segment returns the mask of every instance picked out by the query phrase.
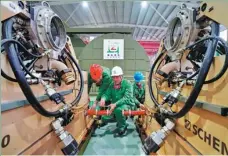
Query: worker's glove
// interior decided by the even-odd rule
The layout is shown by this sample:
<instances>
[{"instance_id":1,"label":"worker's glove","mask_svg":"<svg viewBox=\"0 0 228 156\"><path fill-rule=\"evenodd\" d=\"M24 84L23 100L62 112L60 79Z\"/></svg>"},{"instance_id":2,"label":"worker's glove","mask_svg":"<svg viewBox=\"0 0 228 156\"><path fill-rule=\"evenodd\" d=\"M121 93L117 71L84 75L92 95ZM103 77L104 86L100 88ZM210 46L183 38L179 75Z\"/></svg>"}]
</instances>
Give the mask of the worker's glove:
<instances>
[{"instance_id":1,"label":"worker's glove","mask_svg":"<svg viewBox=\"0 0 228 156\"><path fill-rule=\"evenodd\" d=\"M145 110L146 110L146 107L142 104L140 103L139 105L140 109Z\"/></svg>"},{"instance_id":2,"label":"worker's glove","mask_svg":"<svg viewBox=\"0 0 228 156\"><path fill-rule=\"evenodd\" d=\"M88 97L88 103L90 103L90 97Z\"/></svg>"},{"instance_id":3,"label":"worker's glove","mask_svg":"<svg viewBox=\"0 0 228 156\"><path fill-rule=\"evenodd\" d=\"M105 107L105 101L106 100L102 99L100 101L100 107Z\"/></svg>"},{"instance_id":4,"label":"worker's glove","mask_svg":"<svg viewBox=\"0 0 228 156\"><path fill-rule=\"evenodd\" d=\"M94 103L91 108L94 109L96 108L98 101L96 100L95 99Z\"/></svg>"},{"instance_id":5,"label":"worker's glove","mask_svg":"<svg viewBox=\"0 0 228 156\"><path fill-rule=\"evenodd\" d=\"M93 104L91 108L91 109L95 109L97 105L95 104Z\"/></svg>"},{"instance_id":6,"label":"worker's glove","mask_svg":"<svg viewBox=\"0 0 228 156\"><path fill-rule=\"evenodd\" d=\"M110 104L109 107L110 107L109 114L110 115L115 108L116 106L116 104Z\"/></svg>"}]
</instances>

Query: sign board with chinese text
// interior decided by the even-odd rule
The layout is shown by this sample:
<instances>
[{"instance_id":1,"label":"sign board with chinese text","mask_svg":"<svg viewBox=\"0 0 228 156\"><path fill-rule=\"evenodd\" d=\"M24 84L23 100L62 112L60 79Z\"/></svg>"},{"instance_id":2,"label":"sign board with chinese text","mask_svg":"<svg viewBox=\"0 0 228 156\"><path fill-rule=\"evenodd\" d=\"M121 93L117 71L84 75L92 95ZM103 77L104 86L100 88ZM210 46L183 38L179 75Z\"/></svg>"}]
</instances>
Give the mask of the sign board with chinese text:
<instances>
[{"instance_id":1,"label":"sign board with chinese text","mask_svg":"<svg viewBox=\"0 0 228 156\"><path fill-rule=\"evenodd\" d=\"M124 39L104 39L103 44L103 58L106 59L124 59Z\"/></svg>"}]
</instances>

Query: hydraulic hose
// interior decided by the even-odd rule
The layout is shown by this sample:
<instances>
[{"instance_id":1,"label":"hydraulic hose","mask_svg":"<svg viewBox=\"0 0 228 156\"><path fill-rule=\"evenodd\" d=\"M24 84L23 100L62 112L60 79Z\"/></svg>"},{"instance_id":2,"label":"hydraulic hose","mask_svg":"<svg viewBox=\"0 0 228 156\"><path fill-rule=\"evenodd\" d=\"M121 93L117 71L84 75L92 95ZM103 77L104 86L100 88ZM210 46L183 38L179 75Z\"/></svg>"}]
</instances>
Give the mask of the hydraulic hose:
<instances>
[{"instance_id":1,"label":"hydraulic hose","mask_svg":"<svg viewBox=\"0 0 228 156\"><path fill-rule=\"evenodd\" d=\"M184 106L180 111L176 113L172 113L168 112L166 115L169 117L178 118L182 117L191 109L195 102L197 98L204 83L214 56L218 42L218 39L210 41L209 39L215 38L214 37L214 36L218 36L219 30L219 26L217 23L213 22L212 25L212 35L213 37L207 38L199 41L194 44L189 46L184 49L186 49L190 48L206 40L208 40L209 40L209 43L207 49L204 60L201 67L199 71L198 77L196 81L195 85L189 97ZM149 92L152 100L157 107L160 105L155 98L152 90L153 90L151 83L152 79L152 75L155 67L159 60L163 55L165 53L160 53L160 54L156 60L155 61L151 68L149 76ZM193 73L194 77L197 72L198 74L198 71L194 74Z\"/></svg>"},{"instance_id":2,"label":"hydraulic hose","mask_svg":"<svg viewBox=\"0 0 228 156\"><path fill-rule=\"evenodd\" d=\"M12 43L17 43L15 44L19 45L20 49L21 47L23 51L36 58L40 58L43 56L41 55L36 55L28 51L21 43L16 40L12 39L6 39L2 40L2 43L1 44L3 45L9 42Z\"/></svg>"},{"instance_id":3,"label":"hydraulic hose","mask_svg":"<svg viewBox=\"0 0 228 156\"><path fill-rule=\"evenodd\" d=\"M152 78L153 72L157 64L164 54L166 52L161 52L158 56L157 58L154 62L151 68L149 75L149 81L148 79L149 83L148 81L149 89L149 93L152 100L157 107L159 107L160 104L159 104L155 98L153 91L152 83L150 82L152 82Z\"/></svg>"},{"instance_id":4,"label":"hydraulic hose","mask_svg":"<svg viewBox=\"0 0 228 156\"><path fill-rule=\"evenodd\" d=\"M186 113L188 113L195 103L196 99L197 99L203 85L207 75L212 62L214 57L214 53L215 53L218 41L219 40L212 40L214 41L209 41L209 42L205 56L204 60L201 67L195 84L191 93L184 106L180 111L176 113L172 113L168 112L167 116L175 118L179 118L183 117ZM217 36L219 32L219 24L214 22L212 24L212 36Z\"/></svg>"},{"instance_id":5,"label":"hydraulic hose","mask_svg":"<svg viewBox=\"0 0 228 156\"><path fill-rule=\"evenodd\" d=\"M223 46L224 46L225 56L225 60L222 68L218 74L214 77L212 79L208 80L205 81L204 84L208 84L216 81L223 76L223 75L226 71L228 67L228 46L226 41L219 37L210 37L203 39L191 45L190 45L184 49L190 49L198 44L207 40L215 40L220 41Z\"/></svg>"},{"instance_id":6,"label":"hydraulic hose","mask_svg":"<svg viewBox=\"0 0 228 156\"><path fill-rule=\"evenodd\" d=\"M13 82L17 82L17 80L9 76L1 69L1 75L6 79Z\"/></svg>"},{"instance_id":7,"label":"hydraulic hose","mask_svg":"<svg viewBox=\"0 0 228 156\"><path fill-rule=\"evenodd\" d=\"M85 84L81 84L80 87L81 90L79 90L79 93L77 97L71 104L71 105L75 105L78 104L79 101L81 97L83 91L84 85ZM76 66L77 67L79 71L80 78L80 80L81 78L83 83L83 79L81 71L79 66L72 56L68 53L70 52L65 52L68 56L69 58L70 56L70 61L71 59L70 64L72 65L73 68L73 66L71 62L72 60ZM21 65L28 75L29 74L32 78L36 78L39 79L31 73L24 65L22 60L21 59L19 55L18 58L18 59ZM14 40L3 40L2 45L2 46L6 44L8 47L8 43L9 44L14 42L10 42ZM3 72L3 74L2 72L3 76L10 80L14 80L14 79L8 76ZM73 69L75 72L76 75L76 72L74 68ZM14 82L17 82L16 78ZM15 43L17 43L16 41Z\"/></svg>"},{"instance_id":8,"label":"hydraulic hose","mask_svg":"<svg viewBox=\"0 0 228 156\"><path fill-rule=\"evenodd\" d=\"M196 76L199 72L199 70L196 71L196 72L187 78L185 79L188 80L189 80Z\"/></svg>"},{"instance_id":9,"label":"hydraulic hose","mask_svg":"<svg viewBox=\"0 0 228 156\"><path fill-rule=\"evenodd\" d=\"M224 39L218 37L218 38L215 39L218 40L222 43L223 47L224 45L225 55L225 60L222 68L218 74L214 77L212 79L208 80L205 81L204 84L208 84L216 81L222 77L226 71L228 67L228 47L227 42L223 40Z\"/></svg>"},{"instance_id":10,"label":"hydraulic hose","mask_svg":"<svg viewBox=\"0 0 228 156\"><path fill-rule=\"evenodd\" d=\"M24 94L28 101L34 109L42 115L48 117L57 117L62 115L62 113L60 111L50 112L44 109L34 95L25 77L24 73L21 68L20 63L18 59L17 52L15 47L12 43L8 45L10 46L5 46L5 50L6 50L8 55L8 59L16 78ZM7 39L12 39L12 30L13 24L14 22L12 17L11 19L9 19L3 23L3 37Z\"/></svg>"},{"instance_id":11,"label":"hydraulic hose","mask_svg":"<svg viewBox=\"0 0 228 156\"><path fill-rule=\"evenodd\" d=\"M1 75L6 79L13 82L19 82L17 80L9 76L1 69ZM18 56L19 60L21 64L21 65L23 68L27 73L28 74L32 77L35 78L37 77L31 74L31 72L27 69L28 68L24 66L23 62L20 57L18 54ZM6 50L3 49L3 48L6 43L7 45L7 47L9 43L13 43L9 41L9 42L5 42L9 40L5 39L3 40L2 41L1 46L2 50L1 48L1 53ZM36 61L37 59L36 57L36 60L33 60L33 62Z\"/></svg>"},{"instance_id":12,"label":"hydraulic hose","mask_svg":"<svg viewBox=\"0 0 228 156\"><path fill-rule=\"evenodd\" d=\"M64 51L65 53L69 58L76 66L78 70L80 78L81 81L80 86L79 92L76 98L71 104L72 106L77 105L80 99L84 89L84 82L83 84L84 80L82 74L82 72L78 64L77 63L77 62L74 58L66 48L64 48ZM73 69L73 66L72 67Z\"/></svg>"},{"instance_id":13,"label":"hydraulic hose","mask_svg":"<svg viewBox=\"0 0 228 156\"><path fill-rule=\"evenodd\" d=\"M6 46L4 45L9 46L10 42L12 45L12 43L16 43L17 44L25 51L27 51L25 47L17 41L12 39L3 39L1 45L1 47ZM21 59L19 54L18 53L18 57L20 64L22 67L26 72L28 74L33 78L38 78L32 74L23 63L22 59ZM8 75L5 74L3 70L0 70L3 72L2 76L11 81L16 82L17 82L17 80L13 78L8 76ZM38 58L40 57L35 57Z\"/></svg>"},{"instance_id":14,"label":"hydraulic hose","mask_svg":"<svg viewBox=\"0 0 228 156\"><path fill-rule=\"evenodd\" d=\"M198 41L193 44L186 47L185 50L190 49L198 44L207 40L215 40L220 41L223 46L224 46L225 53L226 57L225 55L225 60L222 68L218 74L214 77L212 79L208 80L205 81L204 84L208 84L216 81L223 76L223 75L226 71L228 67L228 46L226 41L219 37L215 36L211 37L208 37Z\"/></svg>"},{"instance_id":15,"label":"hydraulic hose","mask_svg":"<svg viewBox=\"0 0 228 156\"><path fill-rule=\"evenodd\" d=\"M6 79L13 82L17 82L17 80L16 79L9 76L1 69L1 76L2 76ZM3 47L2 42L1 44L1 52L2 54L5 50Z\"/></svg>"},{"instance_id":16,"label":"hydraulic hose","mask_svg":"<svg viewBox=\"0 0 228 156\"><path fill-rule=\"evenodd\" d=\"M37 58L39 58L43 55L37 56L39 55L35 55L27 51L27 50L21 43L17 41L12 39L12 26L10 30L10 25L9 27L9 31L11 31L11 33L5 33L4 35L9 38L5 39L4 41L3 39L2 46L5 44L7 44L7 46L9 46L10 42L12 47L12 43L16 43L21 49L22 47L22 50L33 56ZM84 81L83 78L81 70L75 59L73 58L69 52L64 51L72 62L75 64L79 72L79 75L82 82ZM79 101L81 97L84 87L84 83L81 83L80 86L79 94L78 95L75 99L71 104L73 106L77 104L78 104ZM19 55L18 58L18 59L21 65L26 72L28 74L33 78L38 78L32 74L31 73L24 65L22 60L21 59ZM8 22L12 24L13 22L13 20L10 21L12 22ZM70 62L72 66L73 67L72 63ZM67 50L66 47L65 50ZM5 74L4 76L7 74L3 73ZM16 49L15 50L16 52ZM74 70L75 72L75 69ZM17 80L16 81L17 83Z\"/></svg>"}]
</instances>

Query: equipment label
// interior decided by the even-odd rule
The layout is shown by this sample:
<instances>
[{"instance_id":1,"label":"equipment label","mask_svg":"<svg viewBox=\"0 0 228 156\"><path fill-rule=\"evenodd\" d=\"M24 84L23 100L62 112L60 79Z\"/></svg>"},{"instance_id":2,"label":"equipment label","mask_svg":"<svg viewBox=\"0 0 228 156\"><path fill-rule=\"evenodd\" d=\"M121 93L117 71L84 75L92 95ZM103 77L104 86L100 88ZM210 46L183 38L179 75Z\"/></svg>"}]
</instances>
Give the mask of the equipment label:
<instances>
[{"instance_id":1,"label":"equipment label","mask_svg":"<svg viewBox=\"0 0 228 156\"><path fill-rule=\"evenodd\" d=\"M206 143L214 149L220 153L224 155L228 155L228 149L226 143L225 143L206 131L205 131L201 128L196 125L192 124L189 120L185 119L185 128L190 131L195 135L197 135L200 139Z\"/></svg>"},{"instance_id":2,"label":"equipment label","mask_svg":"<svg viewBox=\"0 0 228 156\"><path fill-rule=\"evenodd\" d=\"M4 148L8 146L10 142L10 135L5 135L2 139L1 144L2 148Z\"/></svg>"}]
</instances>

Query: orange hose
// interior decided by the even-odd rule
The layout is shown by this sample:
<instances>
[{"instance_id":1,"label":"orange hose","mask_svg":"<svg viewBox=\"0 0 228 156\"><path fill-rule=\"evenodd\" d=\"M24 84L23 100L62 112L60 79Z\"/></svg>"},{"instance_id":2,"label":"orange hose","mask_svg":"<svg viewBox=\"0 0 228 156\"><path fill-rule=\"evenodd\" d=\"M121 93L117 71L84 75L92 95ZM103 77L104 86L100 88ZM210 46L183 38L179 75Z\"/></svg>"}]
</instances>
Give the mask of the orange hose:
<instances>
[{"instance_id":1,"label":"orange hose","mask_svg":"<svg viewBox=\"0 0 228 156\"><path fill-rule=\"evenodd\" d=\"M140 110L134 111L128 110L130 111L123 111L123 113L125 116L132 115L146 115L146 111L144 110Z\"/></svg>"},{"instance_id":2,"label":"orange hose","mask_svg":"<svg viewBox=\"0 0 228 156\"><path fill-rule=\"evenodd\" d=\"M109 114L109 110L100 110L100 111L92 109L88 109L90 110L87 110L87 114L85 115L100 115L98 116L104 115L108 115Z\"/></svg>"},{"instance_id":3,"label":"orange hose","mask_svg":"<svg viewBox=\"0 0 228 156\"><path fill-rule=\"evenodd\" d=\"M87 110L86 116L87 115L96 115L100 116L105 115L109 115L110 111L108 110L100 110L100 111L92 109L91 109ZM121 112L124 113L122 114L126 116L133 115L146 115L146 111L145 110L141 110L135 111L127 110L129 111L125 111Z\"/></svg>"}]
</instances>

